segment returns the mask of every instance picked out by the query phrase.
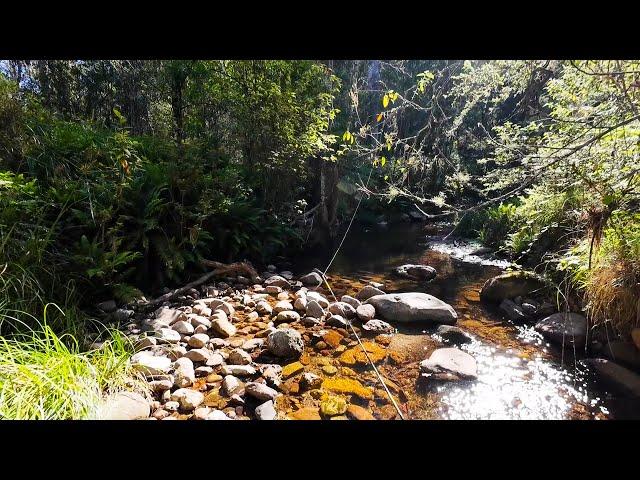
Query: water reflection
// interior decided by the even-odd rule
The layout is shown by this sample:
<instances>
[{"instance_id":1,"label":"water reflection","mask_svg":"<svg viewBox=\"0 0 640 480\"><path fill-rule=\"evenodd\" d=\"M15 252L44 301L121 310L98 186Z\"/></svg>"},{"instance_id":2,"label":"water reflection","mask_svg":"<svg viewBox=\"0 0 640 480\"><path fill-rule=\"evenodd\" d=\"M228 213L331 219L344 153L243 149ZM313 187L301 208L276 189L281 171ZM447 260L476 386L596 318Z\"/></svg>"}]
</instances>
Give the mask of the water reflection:
<instances>
[{"instance_id":1,"label":"water reflection","mask_svg":"<svg viewBox=\"0 0 640 480\"><path fill-rule=\"evenodd\" d=\"M590 409L599 406L599 400L590 398L587 392L587 385L579 371L570 371L540 356L530 359L522 358L509 351L502 352L497 348L476 340L460 347L474 357L478 364L478 377L477 381L454 384L444 384L437 387L442 403L440 412L443 419L561 419L570 417L577 402ZM606 410L600 409L601 413L606 414Z\"/></svg>"},{"instance_id":2,"label":"water reflection","mask_svg":"<svg viewBox=\"0 0 640 480\"><path fill-rule=\"evenodd\" d=\"M440 237L428 237L428 243L424 246L425 232L421 226L400 225L383 232L352 231L329 272L332 285L337 295L354 294L368 281L382 282L386 292L419 291L429 293L451 304L459 315L458 326L473 336L473 341L459 347L475 357L478 364L478 379L474 381L450 382L428 386L429 398L419 388L409 393L415 418L432 418L432 395L435 391L436 416L447 419L534 419L607 418L609 413L603 405L593 381L572 357L561 362L558 353L551 350L538 333L529 325L515 325L503 319L497 311L489 309L479 302L479 291L484 281L509 266L508 262L479 251L480 244L466 241L445 241ZM434 347L434 341L442 341L429 329L414 325L396 325L403 340L397 343L401 346L412 338L418 341L418 354L423 360ZM438 272L436 279L427 283L395 278L392 273L394 268L404 263L419 263L433 266ZM412 358L415 369L406 364L384 368L390 376L401 383L414 382L417 377L417 358ZM325 266L328 255L325 250L317 255L309 254L297 265L302 274L314 267Z\"/></svg>"}]
</instances>

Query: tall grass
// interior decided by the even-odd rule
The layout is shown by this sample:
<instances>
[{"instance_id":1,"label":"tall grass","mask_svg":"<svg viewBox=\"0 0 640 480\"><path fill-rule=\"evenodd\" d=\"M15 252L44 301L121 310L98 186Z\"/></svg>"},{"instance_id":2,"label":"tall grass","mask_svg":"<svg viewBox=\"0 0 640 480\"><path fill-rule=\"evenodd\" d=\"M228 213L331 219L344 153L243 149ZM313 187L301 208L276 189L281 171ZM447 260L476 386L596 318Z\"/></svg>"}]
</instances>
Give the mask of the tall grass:
<instances>
[{"instance_id":1,"label":"tall grass","mask_svg":"<svg viewBox=\"0 0 640 480\"><path fill-rule=\"evenodd\" d=\"M560 261L559 269L567 271L573 284L583 293L587 311L594 325L608 321L622 334L627 334L633 327L640 327L640 214L621 211L614 214L603 234L601 240L592 252L590 236L586 236Z\"/></svg>"},{"instance_id":2,"label":"tall grass","mask_svg":"<svg viewBox=\"0 0 640 480\"><path fill-rule=\"evenodd\" d=\"M31 328L24 322L22 332L6 338L0 336L0 419L87 419L95 416L104 394L132 388L144 389L144 384L132 370L128 360L133 348L129 341L116 330L107 330L102 334L108 338L101 347L83 351L76 338L70 334L57 335L46 321L46 312L50 305L45 308L44 319L40 324L32 317L28 323L37 322L38 328Z\"/></svg>"}]
</instances>

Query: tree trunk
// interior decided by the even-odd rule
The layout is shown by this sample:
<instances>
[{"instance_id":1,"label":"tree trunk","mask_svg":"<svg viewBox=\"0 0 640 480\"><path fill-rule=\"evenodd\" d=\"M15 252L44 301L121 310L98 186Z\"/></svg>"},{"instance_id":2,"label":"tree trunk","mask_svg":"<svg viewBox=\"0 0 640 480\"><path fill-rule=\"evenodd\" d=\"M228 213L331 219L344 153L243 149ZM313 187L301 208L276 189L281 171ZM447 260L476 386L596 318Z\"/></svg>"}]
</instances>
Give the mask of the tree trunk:
<instances>
[{"instance_id":1,"label":"tree trunk","mask_svg":"<svg viewBox=\"0 0 640 480\"><path fill-rule=\"evenodd\" d=\"M319 181L316 191L316 202L320 204L314 222L314 229L311 236L311 243L318 243L324 245L329 244L335 236L336 232L338 197L339 192L337 188L339 177L337 163L326 161L319 159L315 159L317 176Z\"/></svg>"}]
</instances>

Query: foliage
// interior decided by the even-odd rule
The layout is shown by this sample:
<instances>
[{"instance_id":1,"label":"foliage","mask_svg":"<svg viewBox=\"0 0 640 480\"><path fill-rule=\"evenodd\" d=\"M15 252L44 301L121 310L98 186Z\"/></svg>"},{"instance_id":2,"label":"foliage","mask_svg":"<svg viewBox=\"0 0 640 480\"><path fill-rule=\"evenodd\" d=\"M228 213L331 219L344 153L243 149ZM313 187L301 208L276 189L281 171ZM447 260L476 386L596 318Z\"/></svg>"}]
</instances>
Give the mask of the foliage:
<instances>
[{"instance_id":1,"label":"foliage","mask_svg":"<svg viewBox=\"0 0 640 480\"><path fill-rule=\"evenodd\" d=\"M45 321L33 329L25 327L22 334L7 338L0 337L0 419L83 419L93 417L104 393L111 393L134 386L143 389L144 382L137 380L128 361L132 348L126 338L116 331L108 331L110 338L99 348L82 352L77 340L69 334L58 336L46 322L46 309Z\"/></svg>"}]
</instances>

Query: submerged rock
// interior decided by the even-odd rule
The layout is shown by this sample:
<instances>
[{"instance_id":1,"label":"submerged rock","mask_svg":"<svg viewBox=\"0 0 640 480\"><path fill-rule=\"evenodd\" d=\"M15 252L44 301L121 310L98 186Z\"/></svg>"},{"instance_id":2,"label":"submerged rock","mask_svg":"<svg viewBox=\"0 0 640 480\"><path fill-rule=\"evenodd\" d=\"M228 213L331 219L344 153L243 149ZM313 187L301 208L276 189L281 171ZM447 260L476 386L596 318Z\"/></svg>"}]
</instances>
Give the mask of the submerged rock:
<instances>
[{"instance_id":1,"label":"submerged rock","mask_svg":"<svg viewBox=\"0 0 640 480\"><path fill-rule=\"evenodd\" d=\"M630 343L622 341L611 341L604 345L601 353L607 358L635 371L640 371L640 353L633 343Z\"/></svg>"},{"instance_id":2,"label":"submerged rock","mask_svg":"<svg viewBox=\"0 0 640 480\"><path fill-rule=\"evenodd\" d=\"M599 359L588 359L584 362L594 369L603 383L607 384L612 388L625 395L632 397L640 397L640 376L632 371L609 360L597 358Z\"/></svg>"},{"instance_id":3,"label":"submerged rock","mask_svg":"<svg viewBox=\"0 0 640 480\"><path fill-rule=\"evenodd\" d=\"M444 348L434 350L429 358L420 363L420 370L441 380L454 380L459 378L468 379L473 379L477 378L477 364L475 359L471 355L456 348Z\"/></svg>"},{"instance_id":4,"label":"submerged rock","mask_svg":"<svg viewBox=\"0 0 640 480\"><path fill-rule=\"evenodd\" d=\"M333 395L327 395L325 399L321 402L320 409L321 413L325 416L330 417L344 414L347 409L347 403L345 399L341 397Z\"/></svg>"},{"instance_id":5,"label":"submerged rock","mask_svg":"<svg viewBox=\"0 0 640 480\"><path fill-rule=\"evenodd\" d=\"M514 321L524 321L527 317L520 306L519 307L516 303L509 299L505 299L501 302L499 307L501 311L505 313L508 318Z\"/></svg>"},{"instance_id":6,"label":"submerged rock","mask_svg":"<svg viewBox=\"0 0 640 480\"><path fill-rule=\"evenodd\" d=\"M447 325L441 325L436 329L436 333L446 341L445 342L458 344L471 342L472 339L462 330L458 327Z\"/></svg>"},{"instance_id":7,"label":"submerged rock","mask_svg":"<svg viewBox=\"0 0 640 480\"><path fill-rule=\"evenodd\" d=\"M545 288L547 284L543 278L531 272L519 271L505 273L489 279L485 283L482 288L480 294L481 300L488 302L498 303L505 299L511 299L520 296L524 296Z\"/></svg>"},{"instance_id":8,"label":"submerged rock","mask_svg":"<svg viewBox=\"0 0 640 480\"><path fill-rule=\"evenodd\" d=\"M565 346L574 345L581 348L585 345L588 325L586 318L582 315L575 313L558 312L538 322L535 326L535 330L542 334L548 341L562 345L564 343Z\"/></svg>"},{"instance_id":9,"label":"submerged rock","mask_svg":"<svg viewBox=\"0 0 640 480\"><path fill-rule=\"evenodd\" d=\"M411 264L406 264L398 267L394 269L394 273L399 276L405 278L410 278L410 279L426 281L433 279L436 275L436 271L433 267L425 265Z\"/></svg>"},{"instance_id":10,"label":"submerged rock","mask_svg":"<svg viewBox=\"0 0 640 480\"><path fill-rule=\"evenodd\" d=\"M407 293L377 295L368 299L366 303L373 305L377 313L385 320L404 322L420 321L450 324L455 324L457 320L457 315L454 309L448 304L431 295L425 293L411 292Z\"/></svg>"}]
</instances>

